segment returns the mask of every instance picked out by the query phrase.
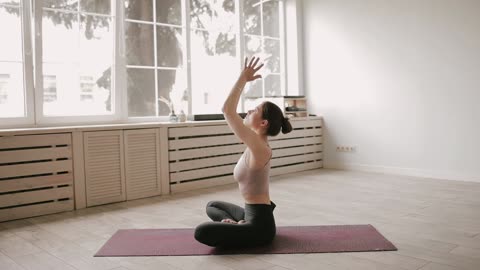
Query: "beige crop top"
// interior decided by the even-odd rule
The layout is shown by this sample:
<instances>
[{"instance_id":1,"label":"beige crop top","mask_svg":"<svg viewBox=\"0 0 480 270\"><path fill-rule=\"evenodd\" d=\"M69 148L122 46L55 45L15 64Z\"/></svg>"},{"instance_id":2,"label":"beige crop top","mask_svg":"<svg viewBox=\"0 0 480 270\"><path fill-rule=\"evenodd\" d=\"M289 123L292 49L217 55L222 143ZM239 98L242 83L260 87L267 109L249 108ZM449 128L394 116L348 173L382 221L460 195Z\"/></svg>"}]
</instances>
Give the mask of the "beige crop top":
<instances>
[{"instance_id":1,"label":"beige crop top","mask_svg":"<svg viewBox=\"0 0 480 270\"><path fill-rule=\"evenodd\" d=\"M239 183L239 187L240 191L243 195L258 195L269 194L269 183L270 161L271 157L263 168L254 169L250 169L248 159L250 155L250 151L246 149L238 161L234 169L234 179Z\"/></svg>"}]
</instances>

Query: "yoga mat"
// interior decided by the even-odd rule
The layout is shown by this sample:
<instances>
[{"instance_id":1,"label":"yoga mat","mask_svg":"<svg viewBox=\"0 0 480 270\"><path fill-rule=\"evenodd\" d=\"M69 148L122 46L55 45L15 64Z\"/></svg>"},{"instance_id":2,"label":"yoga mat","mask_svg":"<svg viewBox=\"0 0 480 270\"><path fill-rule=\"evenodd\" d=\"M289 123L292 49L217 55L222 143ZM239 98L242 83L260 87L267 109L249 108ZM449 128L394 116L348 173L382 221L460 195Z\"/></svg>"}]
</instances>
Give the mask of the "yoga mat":
<instances>
[{"instance_id":1,"label":"yoga mat","mask_svg":"<svg viewBox=\"0 0 480 270\"><path fill-rule=\"evenodd\" d=\"M387 251L398 250L395 246L381 235L372 225L331 225L327 226L301 226L277 227L277 233L272 243L264 246L249 248L215 248L200 243L194 239L194 229L136 229L118 230L95 255L95 257L132 256L174 256L197 255L244 254L272 254L305 253L344 252L375 251Z\"/></svg>"}]
</instances>

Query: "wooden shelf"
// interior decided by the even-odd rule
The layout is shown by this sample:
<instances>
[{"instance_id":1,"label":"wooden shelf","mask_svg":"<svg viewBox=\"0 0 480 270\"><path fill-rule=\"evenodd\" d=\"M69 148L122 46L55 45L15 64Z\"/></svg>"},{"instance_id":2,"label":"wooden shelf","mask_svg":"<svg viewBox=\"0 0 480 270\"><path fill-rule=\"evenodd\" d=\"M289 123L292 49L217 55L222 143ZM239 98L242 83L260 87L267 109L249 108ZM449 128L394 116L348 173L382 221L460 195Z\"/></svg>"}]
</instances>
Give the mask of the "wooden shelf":
<instances>
[{"instance_id":1,"label":"wooden shelf","mask_svg":"<svg viewBox=\"0 0 480 270\"><path fill-rule=\"evenodd\" d=\"M284 113L286 115L290 117L304 117L308 116L307 99L303 96L297 96L299 97L291 96L287 96L283 97L277 97L255 98L245 98L245 108L248 109L252 108L260 103L264 101L270 101L274 103L280 107ZM293 108L293 110L288 110L288 108Z\"/></svg>"}]
</instances>

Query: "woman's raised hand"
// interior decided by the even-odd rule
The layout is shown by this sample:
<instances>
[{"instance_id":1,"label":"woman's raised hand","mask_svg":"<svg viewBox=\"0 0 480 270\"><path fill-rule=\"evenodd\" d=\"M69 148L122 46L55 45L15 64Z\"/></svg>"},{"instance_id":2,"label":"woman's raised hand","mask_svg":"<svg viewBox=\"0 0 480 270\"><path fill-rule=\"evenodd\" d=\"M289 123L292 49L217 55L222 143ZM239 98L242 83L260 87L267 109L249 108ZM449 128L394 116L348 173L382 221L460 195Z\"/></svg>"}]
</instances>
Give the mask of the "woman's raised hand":
<instances>
[{"instance_id":1,"label":"woman's raised hand","mask_svg":"<svg viewBox=\"0 0 480 270\"><path fill-rule=\"evenodd\" d=\"M259 57L252 57L248 63L248 57L246 57L245 60L244 70L242 72L241 76L244 77L247 82L256 80L257 79L263 77L259 74L255 75L256 72L262 68L264 64L260 64L257 68L257 65L260 59Z\"/></svg>"}]
</instances>

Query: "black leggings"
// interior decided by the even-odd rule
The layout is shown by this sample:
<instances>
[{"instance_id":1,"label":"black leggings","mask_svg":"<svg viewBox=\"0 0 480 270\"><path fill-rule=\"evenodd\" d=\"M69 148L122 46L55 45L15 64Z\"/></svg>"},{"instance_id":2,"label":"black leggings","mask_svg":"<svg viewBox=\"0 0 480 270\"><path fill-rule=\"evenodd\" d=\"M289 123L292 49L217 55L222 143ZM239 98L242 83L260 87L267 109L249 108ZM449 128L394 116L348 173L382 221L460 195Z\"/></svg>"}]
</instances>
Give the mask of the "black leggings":
<instances>
[{"instance_id":1,"label":"black leggings","mask_svg":"<svg viewBox=\"0 0 480 270\"><path fill-rule=\"evenodd\" d=\"M197 226L195 230L195 239L200 242L207 245L217 247L243 247L263 245L271 242L275 236L276 230L273 211L276 205L271 201L271 205L265 204L245 204L245 209L239 206L227 202L217 201L212 201L207 204L206 210L207 214L213 221L203 223ZM224 219L231 219L235 221L245 220L245 223L237 224L219 222Z\"/></svg>"}]
</instances>

